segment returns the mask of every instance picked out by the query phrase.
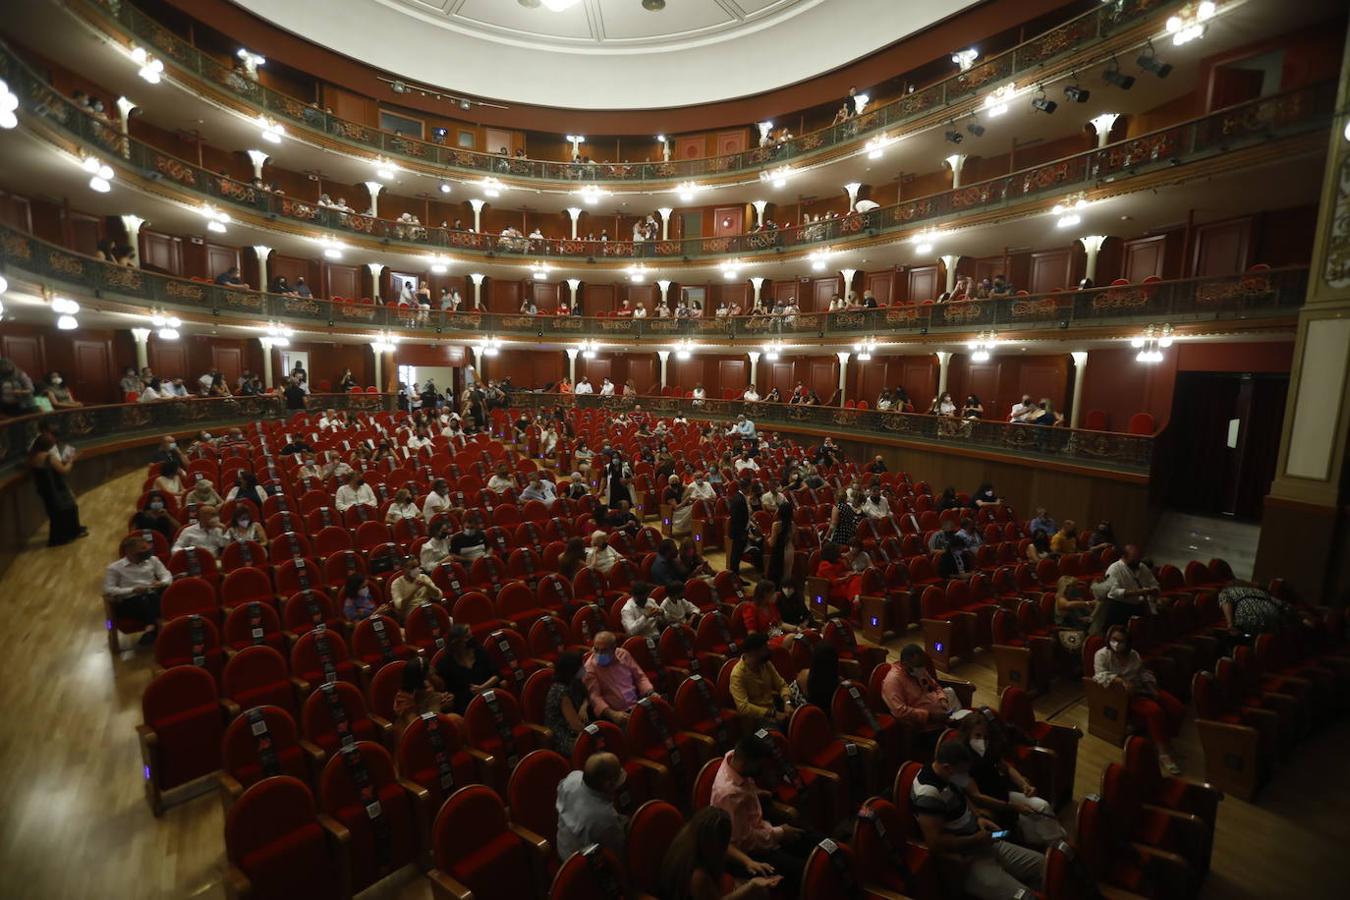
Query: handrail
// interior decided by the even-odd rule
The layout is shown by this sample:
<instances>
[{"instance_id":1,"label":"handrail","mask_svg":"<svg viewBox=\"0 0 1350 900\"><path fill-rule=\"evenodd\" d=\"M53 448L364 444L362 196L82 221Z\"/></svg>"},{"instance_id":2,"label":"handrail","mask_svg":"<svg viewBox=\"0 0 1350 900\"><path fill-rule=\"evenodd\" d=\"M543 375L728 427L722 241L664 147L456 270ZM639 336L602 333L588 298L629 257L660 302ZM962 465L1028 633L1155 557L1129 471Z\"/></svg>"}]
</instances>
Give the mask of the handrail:
<instances>
[{"instance_id":1,"label":"handrail","mask_svg":"<svg viewBox=\"0 0 1350 900\"><path fill-rule=\"evenodd\" d=\"M405 223L321 207L315 203L262 190L187 162L121 133L109 121L83 110L51 88L9 50L0 44L0 68L26 112L35 113L72 136L134 166L144 177L167 182L238 210L408 247L441 248L490 256L641 263L647 260L677 262L808 248L902 232L974 212L1001 209L1023 201L1056 198L1151 171L1175 167L1184 159L1206 158L1241 147L1318 129L1330 122L1338 85L1328 81L1236 105L1180 124L977 183L822 222L741 235L642 242L541 239L502 236Z\"/></svg>"},{"instance_id":2,"label":"handrail","mask_svg":"<svg viewBox=\"0 0 1350 900\"><path fill-rule=\"evenodd\" d=\"M775 427L820 429L829 434L872 440L906 440L943 447L1015 454L1020 457L1133 474L1148 474L1152 464L1154 436L1001 422L992 420L969 420L920 414L733 400L702 400L657 396L623 397L522 392L511 393L512 407L536 409L560 405L614 412L640 405L644 412L661 416L681 414L691 419L730 421L743 414L762 431Z\"/></svg>"},{"instance_id":3,"label":"handrail","mask_svg":"<svg viewBox=\"0 0 1350 900\"><path fill-rule=\"evenodd\" d=\"M1117 0L1097 6L1060 25L972 67L889 102L872 107L856 118L795 137L783 143L720 156L658 162L582 164L525 158L505 158L497 154L457 148L387 132L344 119L250 79L169 31L144 12L122 0L90 0L82 5L111 20L172 65L203 78L240 99L288 123L297 124L352 145L420 163L480 174L569 182L663 182L701 176L751 172L872 136L887 128L929 116L983 88L1035 70L1091 42L1101 42L1150 16L1159 16L1186 0Z\"/></svg>"},{"instance_id":4,"label":"handrail","mask_svg":"<svg viewBox=\"0 0 1350 900\"><path fill-rule=\"evenodd\" d=\"M222 398L184 398L141 403L90 405L0 420L0 476L23 464L29 447L41 428L51 428L63 443L83 441L94 436L122 440L159 433L227 427L264 419L280 418L290 415L280 394ZM394 409L394 394L310 394L310 409L337 408L353 411L377 412Z\"/></svg>"},{"instance_id":5,"label":"handrail","mask_svg":"<svg viewBox=\"0 0 1350 900\"><path fill-rule=\"evenodd\" d=\"M953 334L990 330L1009 332L1040 328L1068 328L1136 322L1181 322L1257 318L1293 313L1303 305L1309 271L1305 266L1257 270L1242 274L1110 286L947 303L914 302L861 310L691 319L596 316L521 315L517 313L425 311L402 307L298 297L229 287L101 261L0 224L0 262L12 283L22 271L48 288L86 291L103 300L159 307L174 311L263 322L277 320L304 327L382 328L417 335L517 336L570 342L586 338L664 342L685 339L721 340L791 338L818 340L830 336Z\"/></svg>"}]
</instances>

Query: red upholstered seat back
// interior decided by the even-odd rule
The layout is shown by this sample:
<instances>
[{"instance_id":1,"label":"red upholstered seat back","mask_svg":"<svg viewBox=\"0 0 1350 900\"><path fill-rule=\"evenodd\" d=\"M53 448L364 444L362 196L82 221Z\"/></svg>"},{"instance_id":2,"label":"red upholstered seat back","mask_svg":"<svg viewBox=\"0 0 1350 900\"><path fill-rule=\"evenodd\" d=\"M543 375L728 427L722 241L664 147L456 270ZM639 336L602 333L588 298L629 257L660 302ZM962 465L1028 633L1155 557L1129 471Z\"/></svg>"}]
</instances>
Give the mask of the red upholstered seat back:
<instances>
[{"instance_id":1,"label":"red upholstered seat back","mask_svg":"<svg viewBox=\"0 0 1350 900\"><path fill-rule=\"evenodd\" d=\"M439 811L433 831L434 866L467 886L479 900L513 900L534 895L528 849L508 827L505 807L495 793L486 787L476 785L464 787L455 792Z\"/></svg>"},{"instance_id":2,"label":"red upholstered seat back","mask_svg":"<svg viewBox=\"0 0 1350 900\"><path fill-rule=\"evenodd\" d=\"M558 753L547 749L539 749L526 754L512 772L507 788L507 799L512 821L543 837L556 847L557 827L556 795L559 782L571 771L571 763Z\"/></svg>"},{"instance_id":3,"label":"red upholstered seat back","mask_svg":"<svg viewBox=\"0 0 1350 900\"><path fill-rule=\"evenodd\" d=\"M572 854L564 863L555 876L549 896L551 900L592 900L606 896L608 892L606 885L611 885L622 893L622 886L625 880L623 871L618 859L611 851L596 844Z\"/></svg>"},{"instance_id":4,"label":"red upholstered seat back","mask_svg":"<svg viewBox=\"0 0 1350 900\"><path fill-rule=\"evenodd\" d=\"M413 861L418 852L415 813L410 796L398 783L392 760L384 747L369 741L360 741L330 758L321 776L319 793L321 810L336 819L352 833L348 848L351 867L353 892L360 891L391 872ZM376 829L366 810L371 801L378 801L388 831L387 857L381 860ZM368 774L369 783L364 790L353 778L347 754L356 754Z\"/></svg>"},{"instance_id":5,"label":"red upholstered seat back","mask_svg":"<svg viewBox=\"0 0 1350 900\"><path fill-rule=\"evenodd\" d=\"M302 731L306 739L315 744L330 755L346 743L351 744L357 741L378 739L376 729L369 717L365 701L358 689L350 684L341 681L329 686L320 687L307 698L302 709L301 721ZM328 690L332 692L342 707L346 721L341 726L336 722L328 700L325 694Z\"/></svg>"},{"instance_id":6,"label":"red upholstered seat back","mask_svg":"<svg viewBox=\"0 0 1350 900\"><path fill-rule=\"evenodd\" d=\"M652 800L643 804L633 815L629 823L628 838L625 849L627 872L633 889L654 896L661 894L660 869L666 851L684 823L684 818L675 806L660 800Z\"/></svg>"},{"instance_id":7,"label":"red upholstered seat back","mask_svg":"<svg viewBox=\"0 0 1350 900\"><path fill-rule=\"evenodd\" d=\"M248 715L240 715L227 727L222 742L222 768L246 789L270 775L264 767L259 744L263 737L253 733L253 722ZM299 743L295 722L286 711L277 706L266 705L256 707L267 729L265 740L269 743L277 768L273 775L288 775L308 783L309 773L305 755Z\"/></svg>"},{"instance_id":8,"label":"red upholstered seat back","mask_svg":"<svg viewBox=\"0 0 1350 900\"><path fill-rule=\"evenodd\" d=\"M269 646L250 646L235 654L225 666L222 681L222 694L236 703L243 709L266 704L279 707L294 718L298 711L286 661L278 651Z\"/></svg>"},{"instance_id":9,"label":"red upholstered seat back","mask_svg":"<svg viewBox=\"0 0 1350 900\"><path fill-rule=\"evenodd\" d=\"M157 735L159 746L159 787L165 790L210 773L219 767L221 738L224 730L215 681L206 670L191 666L178 666L156 676L147 687L142 697L143 722Z\"/></svg>"},{"instance_id":10,"label":"red upholstered seat back","mask_svg":"<svg viewBox=\"0 0 1350 900\"><path fill-rule=\"evenodd\" d=\"M327 849L324 834L317 822L314 799L308 787L299 779L283 775L262 780L247 790L229 810L225 824L226 855L229 862L243 871L250 881L255 897L311 897L319 900L338 897L336 869Z\"/></svg>"},{"instance_id":11,"label":"red upholstered seat back","mask_svg":"<svg viewBox=\"0 0 1350 900\"><path fill-rule=\"evenodd\" d=\"M444 749L450 760L452 782L448 785L442 782L442 774L437 758L426 716L416 717L405 729L397 749L398 768L404 777L428 790L431 796L431 809L438 809L454 790L479 780L478 770L473 759L464 747L464 724L460 717L448 714L435 714L435 718Z\"/></svg>"}]
</instances>

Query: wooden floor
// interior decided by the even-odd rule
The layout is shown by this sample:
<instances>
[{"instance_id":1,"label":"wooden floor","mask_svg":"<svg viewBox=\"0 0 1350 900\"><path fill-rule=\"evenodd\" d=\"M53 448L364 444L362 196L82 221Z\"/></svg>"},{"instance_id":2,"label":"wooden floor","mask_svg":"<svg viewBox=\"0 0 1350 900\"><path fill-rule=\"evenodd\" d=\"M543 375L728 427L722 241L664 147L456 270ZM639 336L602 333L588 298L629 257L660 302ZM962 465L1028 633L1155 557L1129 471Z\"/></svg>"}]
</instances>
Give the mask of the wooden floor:
<instances>
[{"instance_id":1,"label":"wooden floor","mask_svg":"<svg viewBox=\"0 0 1350 900\"><path fill-rule=\"evenodd\" d=\"M98 593L103 567L113 558L143 477L135 472L81 496L82 515L93 536L66 547L48 549L41 534L0 580L4 617L0 637L0 898L222 898L223 824L218 798L210 793L173 808L156 821L144 800L139 753L134 730L140 719L140 695L153 674L149 650L127 651L114 660L107 651ZM1299 747L1255 806L1230 797L1220 805L1212 872L1202 896L1210 898L1345 898L1350 869L1350 767L1346 766L1350 721L1326 728ZM1085 736L1079 750L1077 797L1096 791L1103 766L1119 758L1119 749ZM1075 687L1066 684L1037 702L1039 715L1085 728L1085 708ZM978 659L956 671L977 684L977 703L995 703L993 670ZM418 873L413 873L366 896L429 898L431 893ZM1189 722L1180 742L1186 771L1198 774L1202 758Z\"/></svg>"}]
</instances>

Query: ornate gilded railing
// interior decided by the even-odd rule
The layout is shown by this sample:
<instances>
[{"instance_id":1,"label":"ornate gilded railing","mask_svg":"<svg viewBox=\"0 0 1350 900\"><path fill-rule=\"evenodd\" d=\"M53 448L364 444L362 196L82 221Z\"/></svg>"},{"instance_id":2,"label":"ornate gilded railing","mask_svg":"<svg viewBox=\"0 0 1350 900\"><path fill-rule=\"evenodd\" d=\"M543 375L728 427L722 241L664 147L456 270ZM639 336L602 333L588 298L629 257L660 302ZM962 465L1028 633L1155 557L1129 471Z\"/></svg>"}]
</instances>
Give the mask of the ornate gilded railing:
<instances>
[{"instance_id":1,"label":"ornate gilded railing","mask_svg":"<svg viewBox=\"0 0 1350 900\"><path fill-rule=\"evenodd\" d=\"M219 433L221 429L258 420L284 418L290 415L280 394L225 398L189 398L142 403L95 405L0 420L0 476L23 465L29 447L41 428L51 427L63 443L69 442L85 452L101 443L192 430L208 430ZM376 412L394 409L395 397L390 394L314 394L309 397L309 409L336 408L353 411Z\"/></svg>"},{"instance_id":2,"label":"ornate gilded railing","mask_svg":"<svg viewBox=\"0 0 1350 900\"><path fill-rule=\"evenodd\" d=\"M568 162L512 158L422 140L338 118L318 106L266 87L174 34L150 16L123 0L90 0L82 6L117 24L120 30L176 68L193 75L284 123L320 133L353 146L426 165L445 167L459 173L559 181L645 183L748 172L779 165L841 145L858 142L887 129L929 116L982 90L1026 75L1073 53L1099 45L1154 16L1161 26L1165 12L1182 5L1182 0L1110 0L1007 51L984 59L980 64L884 104L878 104L852 120L798 136L779 144L721 156L661 162L576 164Z\"/></svg>"},{"instance_id":3,"label":"ornate gilded railing","mask_svg":"<svg viewBox=\"0 0 1350 900\"><path fill-rule=\"evenodd\" d=\"M231 288L99 261L0 224L0 265L16 285L26 273L34 286L134 305L148 305L177 311L260 320L280 320L302 327L382 328L423 335L457 334L529 337L563 341L580 339L670 341L688 338L715 341L781 337L808 340L840 335L861 337L1081 327L1138 322L1172 323L1267 318L1294 313L1304 302L1308 270L1300 266L1241 274L945 303L918 303L864 310L773 316L711 317L695 319L561 316L423 311L365 303L342 303Z\"/></svg>"},{"instance_id":4,"label":"ornate gilded railing","mask_svg":"<svg viewBox=\"0 0 1350 900\"><path fill-rule=\"evenodd\" d=\"M761 430L819 429L838 436L868 440L905 440L947 448L960 448L1011 454L1027 458L1132 474L1147 474L1152 464L1154 436L1017 424L988 420L975 421L916 414L732 400L695 400L656 396L629 398L518 392L512 394L513 406L536 409L560 405L616 411L640 405L646 413L669 417L678 412L689 418L729 421L744 413Z\"/></svg>"},{"instance_id":5,"label":"ornate gilded railing","mask_svg":"<svg viewBox=\"0 0 1350 900\"><path fill-rule=\"evenodd\" d=\"M989 180L871 210L811 224L739 235L639 242L566 240L503 236L406 223L322 207L309 201L270 192L213 172L122 134L110 120L84 111L59 94L8 50L0 45L0 70L27 114L36 115L120 165L129 164L140 176L168 183L219 207L411 248L432 248L485 256L620 262L675 261L770 254L825 245L847 246L849 242L936 226L968 214L993 212L1038 200L1048 200L1162 169L1170 169L1237 149L1326 128L1335 105L1336 83L1326 82L1238 105L1189 122Z\"/></svg>"}]
</instances>

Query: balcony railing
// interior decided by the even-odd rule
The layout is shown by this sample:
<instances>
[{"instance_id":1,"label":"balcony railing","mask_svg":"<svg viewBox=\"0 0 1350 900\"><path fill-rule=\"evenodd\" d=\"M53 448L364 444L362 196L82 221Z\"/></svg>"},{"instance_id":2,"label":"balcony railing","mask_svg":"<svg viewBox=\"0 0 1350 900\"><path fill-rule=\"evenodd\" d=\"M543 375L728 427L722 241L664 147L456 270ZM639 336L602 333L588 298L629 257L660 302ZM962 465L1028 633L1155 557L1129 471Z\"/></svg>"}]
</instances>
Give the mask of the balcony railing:
<instances>
[{"instance_id":1,"label":"balcony railing","mask_svg":"<svg viewBox=\"0 0 1350 900\"><path fill-rule=\"evenodd\" d=\"M82 292L109 300L148 304L178 311L283 321L302 326L345 326L395 329L412 333L511 336L565 340L586 338L663 341L691 338L722 340L775 338L821 339L829 335L855 336L1079 327L1136 321L1174 322L1267 318L1291 313L1303 305L1308 269L1299 267L1255 271L1243 274L943 303L921 302L850 311L702 318L528 315L513 313L425 311L404 307L330 301L239 289L102 262L0 224L0 258L8 272L23 271L45 286Z\"/></svg>"},{"instance_id":2,"label":"balcony railing","mask_svg":"<svg viewBox=\"0 0 1350 900\"><path fill-rule=\"evenodd\" d=\"M23 271L40 285L125 303L221 317L284 321L302 327L380 328L427 335L463 334L565 341L587 339L664 342L685 339L720 341L780 338L816 341L835 336L860 337L1084 327L1135 322L1190 322L1268 318L1293 314L1304 303L1308 270L1304 267L1258 270L1242 274L943 303L921 302L849 311L688 319L536 315L512 313L424 311L405 307L339 302L239 289L102 262L0 224L0 260L12 282Z\"/></svg>"},{"instance_id":3,"label":"balcony railing","mask_svg":"<svg viewBox=\"0 0 1350 900\"><path fill-rule=\"evenodd\" d=\"M28 448L42 427L51 427L63 443L69 442L84 450L106 441L120 441L172 432L177 433L189 430L208 430L219 433L221 429L263 419L283 418L290 415L280 394L224 398L189 398L142 403L95 405L0 420L0 475L18 468L24 462ZM376 412L394 409L395 395L367 394L314 394L309 397L309 409L338 408L351 411Z\"/></svg>"},{"instance_id":4,"label":"balcony railing","mask_svg":"<svg viewBox=\"0 0 1350 900\"><path fill-rule=\"evenodd\" d=\"M394 158L470 174L557 181L648 183L748 172L784 164L835 147L860 141L884 130L929 116L983 89L1001 85L1087 47L1094 46L1146 20L1182 4L1181 0L1112 0L1007 51L889 103L877 105L852 120L795 137L780 144L721 156L663 162L582 164L506 157L421 140L338 118L317 106L264 86L190 44L135 7L121 0L88 0L82 5L117 23L120 29L169 63L205 81L282 122L318 132L338 141Z\"/></svg>"},{"instance_id":5,"label":"balcony railing","mask_svg":"<svg viewBox=\"0 0 1350 900\"><path fill-rule=\"evenodd\" d=\"M805 225L739 235L639 242L567 240L504 236L400 222L323 207L309 201L263 190L197 166L125 135L107 119L82 110L54 90L6 48L0 47L0 69L26 112L37 115L112 160L129 162L141 175L185 190L216 206L409 248L435 249L497 257L623 262L711 260L833 245L936 226L968 214L1001 210L1039 199L1047 200L1161 169L1168 169L1237 149L1328 127L1338 86L1331 81L1240 104L1185 123L982 182L868 211Z\"/></svg>"},{"instance_id":6,"label":"balcony railing","mask_svg":"<svg viewBox=\"0 0 1350 900\"><path fill-rule=\"evenodd\" d=\"M512 394L513 407L544 408L560 405L617 412L640 404L645 412L660 416L682 414L688 418L730 421L743 414L756 423L758 430L807 429L867 440L903 440L943 447L1009 454L1030 459L1133 474L1148 474L1152 463L1154 436L1008 423L989 420L967 420L916 414L732 400L695 400L656 396L632 397L607 397L518 392Z\"/></svg>"}]
</instances>

